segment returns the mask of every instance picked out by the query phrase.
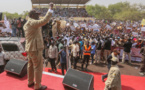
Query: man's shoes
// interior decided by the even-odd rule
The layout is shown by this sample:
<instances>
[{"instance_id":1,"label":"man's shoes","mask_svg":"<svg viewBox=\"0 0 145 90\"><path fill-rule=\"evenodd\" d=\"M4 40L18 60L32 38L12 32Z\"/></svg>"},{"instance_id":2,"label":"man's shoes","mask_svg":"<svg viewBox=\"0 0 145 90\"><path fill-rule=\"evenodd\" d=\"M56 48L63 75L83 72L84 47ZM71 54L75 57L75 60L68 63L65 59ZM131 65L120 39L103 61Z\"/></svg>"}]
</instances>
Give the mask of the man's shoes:
<instances>
[{"instance_id":1,"label":"man's shoes","mask_svg":"<svg viewBox=\"0 0 145 90\"><path fill-rule=\"evenodd\" d=\"M51 72L54 70L49 70Z\"/></svg>"},{"instance_id":2,"label":"man's shoes","mask_svg":"<svg viewBox=\"0 0 145 90\"><path fill-rule=\"evenodd\" d=\"M57 70L55 70L55 73L57 73Z\"/></svg>"},{"instance_id":3,"label":"man's shoes","mask_svg":"<svg viewBox=\"0 0 145 90\"><path fill-rule=\"evenodd\" d=\"M34 89L37 90L43 90L47 89L47 86L42 86L38 89Z\"/></svg>"},{"instance_id":4,"label":"man's shoes","mask_svg":"<svg viewBox=\"0 0 145 90\"><path fill-rule=\"evenodd\" d=\"M142 76L144 76L145 74L142 72L138 73Z\"/></svg>"},{"instance_id":5,"label":"man's shoes","mask_svg":"<svg viewBox=\"0 0 145 90\"><path fill-rule=\"evenodd\" d=\"M34 81L32 84L28 84L28 87L30 87L34 86Z\"/></svg>"},{"instance_id":6,"label":"man's shoes","mask_svg":"<svg viewBox=\"0 0 145 90\"><path fill-rule=\"evenodd\" d=\"M102 74L101 78L104 83L104 78Z\"/></svg>"}]
</instances>

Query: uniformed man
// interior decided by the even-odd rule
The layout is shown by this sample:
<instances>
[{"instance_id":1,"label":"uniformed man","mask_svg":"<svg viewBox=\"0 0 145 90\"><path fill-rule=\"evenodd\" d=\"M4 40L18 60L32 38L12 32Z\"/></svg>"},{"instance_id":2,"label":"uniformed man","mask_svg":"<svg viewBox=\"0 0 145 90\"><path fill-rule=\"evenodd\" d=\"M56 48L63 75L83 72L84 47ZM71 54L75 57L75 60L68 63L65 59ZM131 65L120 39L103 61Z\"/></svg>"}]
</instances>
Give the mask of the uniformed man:
<instances>
[{"instance_id":1,"label":"uniformed man","mask_svg":"<svg viewBox=\"0 0 145 90\"><path fill-rule=\"evenodd\" d=\"M119 61L117 57L114 57L110 60L112 60L111 63L112 61L112 65L108 75L108 77L105 83L105 87L104 90L121 90L121 81L120 70L117 64Z\"/></svg>"},{"instance_id":2,"label":"uniformed man","mask_svg":"<svg viewBox=\"0 0 145 90\"><path fill-rule=\"evenodd\" d=\"M44 90L48 87L44 86L41 86L41 82L43 66L43 59L42 52L44 48L42 35L41 26L45 25L50 19L52 15L53 11L52 8L53 10L53 3L51 3L50 6L50 8L43 19L39 20L39 15L41 15L34 10L31 10L29 13L29 18L27 22L26 23L23 28L24 28L25 34L26 44L25 51L27 52L28 56L28 69L27 67L28 71L28 87L30 87L34 86L34 89L37 90Z\"/></svg>"},{"instance_id":3,"label":"uniformed man","mask_svg":"<svg viewBox=\"0 0 145 90\"><path fill-rule=\"evenodd\" d=\"M144 72L145 74L145 47L142 47L140 52L142 55L142 64L140 70L140 75L143 76L145 75Z\"/></svg>"}]
</instances>

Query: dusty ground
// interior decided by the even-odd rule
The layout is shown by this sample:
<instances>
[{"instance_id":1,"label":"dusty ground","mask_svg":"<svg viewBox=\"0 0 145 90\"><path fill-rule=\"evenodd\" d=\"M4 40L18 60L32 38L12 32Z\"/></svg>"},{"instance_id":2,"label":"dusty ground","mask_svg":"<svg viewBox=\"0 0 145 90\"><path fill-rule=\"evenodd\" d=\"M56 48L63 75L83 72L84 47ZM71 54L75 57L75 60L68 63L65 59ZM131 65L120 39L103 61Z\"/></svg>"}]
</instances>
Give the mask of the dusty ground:
<instances>
[{"instance_id":1,"label":"dusty ground","mask_svg":"<svg viewBox=\"0 0 145 90\"><path fill-rule=\"evenodd\" d=\"M124 64L120 63L118 64L122 75L129 75L136 76L140 76L139 73L141 63L136 62L132 62L132 64L130 65L126 63ZM107 73L108 72L107 65L108 64L100 63L98 64L89 64L88 68L88 72L94 72ZM77 69L80 70L81 70L81 63L78 63L77 65ZM47 67L51 68L50 67L50 64L49 62ZM60 66L57 66L57 68L60 68Z\"/></svg>"}]
</instances>

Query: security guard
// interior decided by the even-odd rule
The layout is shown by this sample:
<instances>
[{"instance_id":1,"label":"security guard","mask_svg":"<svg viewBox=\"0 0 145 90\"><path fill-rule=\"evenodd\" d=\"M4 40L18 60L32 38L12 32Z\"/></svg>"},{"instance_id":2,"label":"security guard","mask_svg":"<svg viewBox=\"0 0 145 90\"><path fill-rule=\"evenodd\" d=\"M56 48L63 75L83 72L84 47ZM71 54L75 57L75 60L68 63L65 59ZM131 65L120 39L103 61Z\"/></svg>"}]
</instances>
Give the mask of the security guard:
<instances>
[{"instance_id":1,"label":"security guard","mask_svg":"<svg viewBox=\"0 0 145 90\"><path fill-rule=\"evenodd\" d=\"M108 77L105 83L105 87L104 90L121 90L121 81L120 70L117 64L119 62L118 58L114 57L112 59L112 65L108 75Z\"/></svg>"},{"instance_id":2,"label":"security guard","mask_svg":"<svg viewBox=\"0 0 145 90\"><path fill-rule=\"evenodd\" d=\"M86 43L88 44L84 46L84 58L82 64L82 69L83 71L83 67L85 63L86 62L87 62L85 70L87 70L88 65L91 53L91 45L90 47L89 42Z\"/></svg>"}]
</instances>

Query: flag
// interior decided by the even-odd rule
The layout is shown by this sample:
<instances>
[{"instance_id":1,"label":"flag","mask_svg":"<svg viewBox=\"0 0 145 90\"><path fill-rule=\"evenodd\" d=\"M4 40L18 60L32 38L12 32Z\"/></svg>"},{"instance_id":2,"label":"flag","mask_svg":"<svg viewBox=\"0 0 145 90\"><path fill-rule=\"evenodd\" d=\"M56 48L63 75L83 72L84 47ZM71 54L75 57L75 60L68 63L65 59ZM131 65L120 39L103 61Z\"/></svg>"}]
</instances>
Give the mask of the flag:
<instances>
[{"instance_id":1,"label":"flag","mask_svg":"<svg viewBox=\"0 0 145 90\"><path fill-rule=\"evenodd\" d=\"M6 15L4 15L4 23L7 29L11 28L10 27L9 21L7 19Z\"/></svg>"}]
</instances>

